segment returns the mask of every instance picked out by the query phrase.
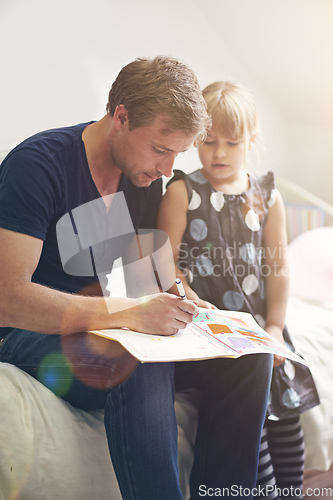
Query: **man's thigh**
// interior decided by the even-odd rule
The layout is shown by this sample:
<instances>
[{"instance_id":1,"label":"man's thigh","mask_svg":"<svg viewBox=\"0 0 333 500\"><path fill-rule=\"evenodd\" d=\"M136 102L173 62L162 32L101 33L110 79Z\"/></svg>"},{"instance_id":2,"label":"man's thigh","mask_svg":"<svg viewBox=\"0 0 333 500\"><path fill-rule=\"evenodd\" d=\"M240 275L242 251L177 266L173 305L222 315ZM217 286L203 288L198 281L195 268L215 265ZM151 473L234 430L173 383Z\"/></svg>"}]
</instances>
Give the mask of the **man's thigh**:
<instances>
[{"instance_id":1,"label":"man's thigh","mask_svg":"<svg viewBox=\"0 0 333 500\"><path fill-rule=\"evenodd\" d=\"M68 401L75 406L88 410L103 408L107 394L111 389L119 384L131 374L138 364L136 360L131 356L117 343L91 335L85 332L65 335L49 335L18 329L11 332L2 343L0 350L0 360L15 365L37 379L57 395Z\"/></svg>"}]
</instances>

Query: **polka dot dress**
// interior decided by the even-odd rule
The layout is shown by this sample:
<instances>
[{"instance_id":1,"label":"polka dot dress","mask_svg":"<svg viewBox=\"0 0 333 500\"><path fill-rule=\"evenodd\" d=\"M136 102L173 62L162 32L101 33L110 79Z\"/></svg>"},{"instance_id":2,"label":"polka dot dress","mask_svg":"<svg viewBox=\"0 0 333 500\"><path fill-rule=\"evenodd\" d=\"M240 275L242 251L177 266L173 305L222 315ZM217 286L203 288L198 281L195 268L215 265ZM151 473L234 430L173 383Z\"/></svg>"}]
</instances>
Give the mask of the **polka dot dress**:
<instances>
[{"instance_id":1,"label":"polka dot dress","mask_svg":"<svg viewBox=\"0 0 333 500\"><path fill-rule=\"evenodd\" d=\"M177 169L170 183L180 179L184 180L188 191L189 205L187 217L187 226L179 252L179 267L185 275L190 285L203 300L208 300L221 309L243 311L251 313L263 328L265 324L266 311L265 292L265 278L270 271L264 262L265 252L263 241L263 232L269 209L273 206L276 198L273 173L269 172L260 178L249 176L250 186L249 190L240 194L232 195L216 191L205 178L199 170L187 175ZM319 403L317 392L310 372L307 367L289 361L274 369L268 413L272 419L287 418L301 413ZM284 333L286 342L293 348L286 327Z\"/></svg>"}]
</instances>

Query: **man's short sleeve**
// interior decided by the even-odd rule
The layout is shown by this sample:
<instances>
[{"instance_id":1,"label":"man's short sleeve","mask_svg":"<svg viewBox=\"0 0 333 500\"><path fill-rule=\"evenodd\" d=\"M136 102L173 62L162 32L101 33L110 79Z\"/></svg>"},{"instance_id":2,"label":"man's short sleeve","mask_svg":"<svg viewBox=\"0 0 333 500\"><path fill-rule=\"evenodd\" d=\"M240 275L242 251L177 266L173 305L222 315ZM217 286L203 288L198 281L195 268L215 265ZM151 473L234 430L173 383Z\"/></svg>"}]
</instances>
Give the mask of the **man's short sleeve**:
<instances>
[{"instance_id":1,"label":"man's short sleeve","mask_svg":"<svg viewBox=\"0 0 333 500\"><path fill-rule=\"evenodd\" d=\"M0 227L29 235L44 240L49 226L56 213L62 191L61 180L58 172L50 160L46 158L37 151L29 148L19 148L10 153L0 166Z\"/></svg>"}]
</instances>

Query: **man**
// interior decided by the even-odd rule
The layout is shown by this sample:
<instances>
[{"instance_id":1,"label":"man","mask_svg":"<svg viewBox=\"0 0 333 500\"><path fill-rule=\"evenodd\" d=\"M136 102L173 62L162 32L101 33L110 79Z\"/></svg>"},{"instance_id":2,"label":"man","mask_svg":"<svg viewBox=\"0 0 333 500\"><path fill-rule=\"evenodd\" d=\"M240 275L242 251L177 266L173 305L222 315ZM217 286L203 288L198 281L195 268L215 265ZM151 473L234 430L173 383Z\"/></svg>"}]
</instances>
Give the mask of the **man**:
<instances>
[{"instance_id":1,"label":"man","mask_svg":"<svg viewBox=\"0 0 333 500\"><path fill-rule=\"evenodd\" d=\"M105 408L105 426L112 460L124 499L182 499L178 481L177 448L177 429L174 410L174 363L138 365L111 341L84 333L92 329L126 327L146 333L172 334L190 322L198 309L194 303L167 293L159 293L140 298L104 298L93 295L91 291L98 282L98 271L92 276L80 269L69 274L64 271L63 244L59 237L62 220L72 220L74 234L73 241L80 240L81 233L76 226L75 211L102 198L106 214L111 209L115 194L122 193L135 230L154 227L156 214L161 195L161 175L171 176L175 156L188 149L197 138L204 135L209 121L196 77L185 65L171 58L159 57L151 60L139 59L123 67L111 88L106 115L99 121L40 133L26 140L12 151L2 163L0 174L0 272L1 285L0 314L2 328L0 354L1 360L14 364L34 376L73 405L86 410ZM199 424L191 486L193 498L199 498L199 485L222 487L240 483L244 486L254 486L260 433L266 407L271 360L263 355L255 364L251 359L241 363L215 360L208 365L193 362L193 374L182 377L182 365L177 369L176 385L182 388L195 382L205 389L207 412L199 412ZM38 366L51 354L52 376L44 378ZM95 266L96 248L79 257ZM64 393L58 389L68 377L68 390ZM233 446L227 459L229 443Z\"/></svg>"}]
</instances>

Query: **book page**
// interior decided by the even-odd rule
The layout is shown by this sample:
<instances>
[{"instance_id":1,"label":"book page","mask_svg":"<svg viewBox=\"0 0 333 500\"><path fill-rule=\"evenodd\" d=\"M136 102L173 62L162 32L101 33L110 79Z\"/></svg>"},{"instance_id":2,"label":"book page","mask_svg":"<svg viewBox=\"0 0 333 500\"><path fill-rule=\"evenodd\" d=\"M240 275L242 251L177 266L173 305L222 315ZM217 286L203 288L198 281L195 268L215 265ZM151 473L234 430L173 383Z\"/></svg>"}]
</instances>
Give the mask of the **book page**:
<instances>
[{"instance_id":1,"label":"book page","mask_svg":"<svg viewBox=\"0 0 333 500\"><path fill-rule=\"evenodd\" d=\"M187 327L170 336L144 334L126 329L109 329L90 332L98 335L118 341L136 358L142 362L166 362L170 361L199 360L221 357L231 357L236 358L246 354L261 353L268 353L277 354L301 363L305 364L304 360L290 351L287 347L275 340L261 328L250 314L241 312L211 310L200 308L199 313Z\"/></svg>"},{"instance_id":2,"label":"book page","mask_svg":"<svg viewBox=\"0 0 333 500\"><path fill-rule=\"evenodd\" d=\"M112 329L108 330L93 331L92 333L120 342L132 355L142 362L161 362L191 360L200 360L223 356L233 356L234 351L226 346L218 345L203 332L194 330L188 328L179 330L176 334L169 336L153 335L130 331L125 329L117 330Z\"/></svg>"},{"instance_id":3,"label":"book page","mask_svg":"<svg viewBox=\"0 0 333 500\"><path fill-rule=\"evenodd\" d=\"M290 351L290 349L276 340L258 325L253 316L247 313L231 311L205 310L201 309L199 313L195 318L189 328L198 328L204 332L207 336L213 339L214 343L222 345L234 351L234 357L238 357L242 355L254 353L270 353L279 355L293 360L305 364L304 360Z\"/></svg>"}]
</instances>

